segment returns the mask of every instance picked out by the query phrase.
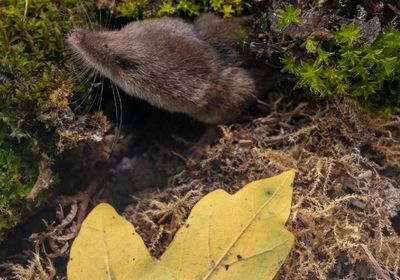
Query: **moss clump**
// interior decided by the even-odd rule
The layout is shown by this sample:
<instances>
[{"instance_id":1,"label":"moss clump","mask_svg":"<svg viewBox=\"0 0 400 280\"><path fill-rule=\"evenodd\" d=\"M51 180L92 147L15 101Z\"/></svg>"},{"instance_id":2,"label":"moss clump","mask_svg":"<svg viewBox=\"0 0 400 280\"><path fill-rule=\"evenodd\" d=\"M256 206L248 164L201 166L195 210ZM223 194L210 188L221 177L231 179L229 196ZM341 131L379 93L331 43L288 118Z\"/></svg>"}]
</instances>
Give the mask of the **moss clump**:
<instances>
[{"instance_id":1,"label":"moss clump","mask_svg":"<svg viewBox=\"0 0 400 280\"><path fill-rule=\"evenodd\" d=\"M2 239L5 231L6 230L16 225L21 220L21 209L28 209L31 205L27 205L24 198L29 192L33 183L37 176L36 167L36 163L38 160L36 153L21 149L17 149L7 134L5 134L6 129L3 126L0 130L0 240Z\"/></svg>"},{"instance_id":2,"label":"moss clump","mask_svg":"<svg viewBox=\"0 0 400 280\"><path fill-rule=\"evenodd\" d=\"M240 0L211 0L207 1L203 0L165 0L157 5L152 4L151 1L145 0L121 0L117 5L108 6L102 1L98 1L100 7L111 8L115 10L118 16L136 19L140 19L152 17L160 17L174 15L183 15L196 16L202 13L210 11L228 17L241 14L244 7L244 1Z\"/></svg>"},{"instance_id":3,"label":"moss clump","mask_svg":"<svg viewBox=\"0 0 400 280\"><path fill-rule=\"evenodd\" d=\"M323 97L335 95L355 97L368 107L381 109L388 114L400 114L400 108L400 63L398 55L400 50L400 31L396 28L392 27L383 32L373 44L369 45L363 42L359 30L354 24L341 27L333 33L333 40L327 44L316 41L313 37L309 37L302 45L306 55L300 59L296 59L288 54L282 59L284 66L283 70L296 75L296 87L307 88L313 93Z\"/></svg>"},{"instance_id":4,"label":"moss clump","mask_svg":"<svg viewBox=\"0 0 400 280\"><path fill-rule=\"evenodd\" d=\"M295 24L299 23L301 20L301 10L297 8L290 4L286 4L284 8L284 10L280 9L279 8L276 12L279 18L281 19L277 27L282 30L292 23Z\"/></svg>"},{"instance_id":5,"label":"moss clump","mask_svg":"<svg viewBox=\"0 0 400 280\"><path fill-rule=\"evenodd\" d=\"M100 127L83 121L77 125L75 120L84 118L76 115L70 106L70 99L72 95L87 92L87 88L77 86L73 76L77 74L68 60L65 43L65 35L69 29L76 25L84 25L85 17L80 0L56 1L45 0L29 1L27 8L24 1L3 0L0 4L0 186L0 242L4 236L5 231L16 224L31 207L42 204L43 200L39 197L35 197L35 202L28 201L24 198L30 191L38 175L38 164L41 158L51 162L57 153L76 144L76 141L67 141L79 125L81 130L87 129L93 133L98 132ZM97 120L104 123L105 119L88 116L84 119ZM65 134L66 130L71 130L69 134ZM69 142L69 146L62 145Z\"/></svg>"}]
</instances>

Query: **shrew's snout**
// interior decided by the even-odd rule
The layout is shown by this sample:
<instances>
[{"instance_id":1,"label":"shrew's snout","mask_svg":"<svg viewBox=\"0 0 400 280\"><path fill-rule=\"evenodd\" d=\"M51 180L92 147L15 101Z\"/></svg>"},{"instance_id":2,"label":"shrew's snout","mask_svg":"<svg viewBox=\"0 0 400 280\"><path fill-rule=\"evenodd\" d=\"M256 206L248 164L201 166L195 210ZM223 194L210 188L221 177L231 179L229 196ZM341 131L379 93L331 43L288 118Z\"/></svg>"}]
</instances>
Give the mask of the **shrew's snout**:
<instances>
[{"instance_id":1,"label":"shrew's snout","mask_svg":"<svg viewBox=\"0 0 400 280\"><path fill-rule=\"evenodd\" d=\"M72 29L68 34L68 41L69 41L74 44L78 45L83 41L85 34L83 29Z\"/></svg>"},{"instance_id":2,"label":"shrew's snout","mask_svg":"<svg viewBox=\"0 0 400 280\"><path fill-rule=\"evenodd\" d=\"M105 70L111 67L110 66L111 58L110 51L107 47L107 43L108 41L105 35L101 33L91 32L84 29L77 28L70 30L67 36L67 40L70 45L77 54L92 67L98 70Z\"/></svg>"}]
</instances>

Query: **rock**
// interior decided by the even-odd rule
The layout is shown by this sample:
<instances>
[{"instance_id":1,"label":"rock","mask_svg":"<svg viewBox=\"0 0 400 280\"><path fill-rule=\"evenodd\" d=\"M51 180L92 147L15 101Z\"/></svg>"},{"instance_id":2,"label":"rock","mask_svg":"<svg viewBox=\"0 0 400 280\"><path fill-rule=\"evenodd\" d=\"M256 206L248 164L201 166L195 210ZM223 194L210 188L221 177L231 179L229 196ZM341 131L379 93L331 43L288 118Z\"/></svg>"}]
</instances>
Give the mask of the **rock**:
<instances>
[{"instance_id":1,"label":"rock","mask_svg":"<svg viewBox=\"0 0 400 280\"><path fill-rule=\"evenodd\" d=\"M358 20L354 20L354 24L359 28L360 32L365 43L369 44L370 45L374 43L381 32L382 27L379 18L376 16L366 22Z\"/></svg>"}]
</instances>

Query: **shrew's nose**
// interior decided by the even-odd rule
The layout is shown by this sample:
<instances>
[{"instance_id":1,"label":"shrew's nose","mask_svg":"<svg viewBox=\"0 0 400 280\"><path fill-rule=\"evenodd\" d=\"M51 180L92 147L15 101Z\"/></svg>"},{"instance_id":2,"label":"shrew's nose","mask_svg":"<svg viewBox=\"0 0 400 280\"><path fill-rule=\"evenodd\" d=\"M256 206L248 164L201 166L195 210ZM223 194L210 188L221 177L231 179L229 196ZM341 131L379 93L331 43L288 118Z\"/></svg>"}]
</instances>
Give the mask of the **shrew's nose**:
<instances>
[{"instance_id":1,"label":"shrew's nose","mask_svg":"<svg viewBox=\"0 0 400 280\"><path fill-rule=\"evenodd\" d=\"M80 44L82 41L84 37L84 31L81 29L73 29L69 32L68 36L68 40L73 43L76 44Z\"/></svg>"}]
</instances>

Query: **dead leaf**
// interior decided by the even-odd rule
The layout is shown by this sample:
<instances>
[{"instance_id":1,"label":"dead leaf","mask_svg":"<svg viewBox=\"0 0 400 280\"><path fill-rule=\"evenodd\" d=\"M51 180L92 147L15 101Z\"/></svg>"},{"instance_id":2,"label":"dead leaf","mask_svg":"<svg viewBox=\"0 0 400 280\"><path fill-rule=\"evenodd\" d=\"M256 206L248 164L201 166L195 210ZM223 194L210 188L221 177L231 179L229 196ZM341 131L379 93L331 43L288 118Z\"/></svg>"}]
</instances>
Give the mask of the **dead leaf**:
<instances>
[{"instance_id":1,"label":"dead leaf","mask_svg":"<svg viewBox=\"0 0 400 280\"><path fill-rule=\"evenodd\" d=\"M166 279L272 279L275 275L293 245L294 236L283 227L290 211L292 190L291 186L295 175L295 171L288 171L271 178L255 181L247 185L234 195L230 195L222 190L217 190L207 195L195 205L186 223L178 232L167 250L157 262L152 259L143 242L130 223L116 213L112 207L103 203L98 205L83 222L81 230L72 247L67 270L69 279Z\"/></svg>"}]
</instances>

